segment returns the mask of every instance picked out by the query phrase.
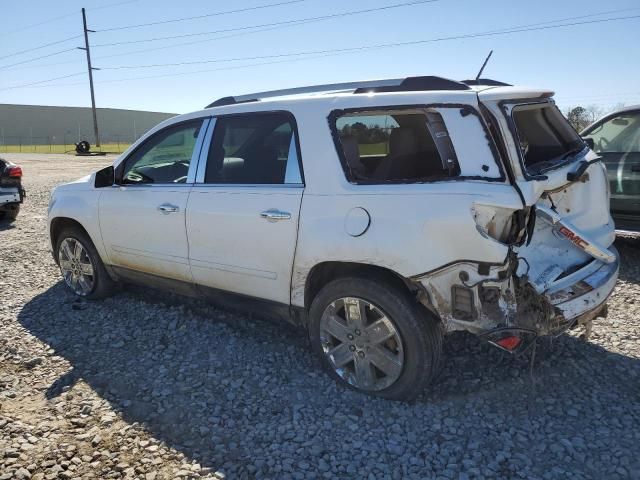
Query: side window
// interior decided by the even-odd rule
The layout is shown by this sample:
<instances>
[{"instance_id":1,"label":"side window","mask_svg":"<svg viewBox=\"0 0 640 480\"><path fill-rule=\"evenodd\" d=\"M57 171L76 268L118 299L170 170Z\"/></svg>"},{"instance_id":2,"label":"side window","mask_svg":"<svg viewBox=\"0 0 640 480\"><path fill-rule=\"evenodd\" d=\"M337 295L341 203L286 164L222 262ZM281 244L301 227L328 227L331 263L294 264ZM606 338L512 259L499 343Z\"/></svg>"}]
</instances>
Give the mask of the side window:
<instances>
[{"instance_id":1,"label":"side window","mask_svg":"<svg viewBox=\"0 0 640 480\"><path fill-rule=\"evenodd\" d=\"M122 184L148 184L185 183L196 141L202 124L202 120L195 120L170 127L153 135L126 160L122 176Z\"/></svg>"},{"instance_id":2,"label":"side window","mask_svg":"<svg viewBox=\"0 0 640 480\"><path fill-rule=\"evenodd\" d=\"M598 153L636 153L640 152L640 112L630 112L621 114L603 123L595 128L584 137L594 139L594 150Z\"/></svg>"},{"instance_id":3,"label":"side window","mask_svg":"<svg viewBox=\"0 0 640 480\"><path fill-rule=\"evenodd\" d=\"M224 184L273 184L298 183L302 182L299 168L294 126L290 116L285 113L263 113L232 115L217 118L213 138L208 154L205 183Z\"/></svg>"},{"instance_id":4,"label":"side window","mask_svg":"<svg viewBox=\"0 0 640 480\"><path fill-rule=\"evenodd\" d=\"M339 138L339 144L349 171L350 181L368 183L399 182L415 182L441 179L458 176L460 169L454 150L442 117L438 112L405 110L384 112L360 112L341 116L336 119L334 127Z\"/></svg>"}]
</instances>

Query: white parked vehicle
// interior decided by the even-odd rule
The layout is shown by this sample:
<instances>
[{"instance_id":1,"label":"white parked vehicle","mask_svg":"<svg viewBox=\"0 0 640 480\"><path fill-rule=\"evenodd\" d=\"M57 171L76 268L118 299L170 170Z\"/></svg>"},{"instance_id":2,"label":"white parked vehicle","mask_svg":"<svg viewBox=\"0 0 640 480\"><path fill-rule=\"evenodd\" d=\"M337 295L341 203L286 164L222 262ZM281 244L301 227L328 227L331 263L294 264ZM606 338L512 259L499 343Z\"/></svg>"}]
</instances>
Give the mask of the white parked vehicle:
<instances>
[{"instance_id":1,"label":"white parked vehicle","mask_svg":"<svg viewBox=\"0 0 640 480\"><path fill-rule=\"evenodd\" d=\"M307 329L314 349L335 379L360 391L389 398L408 399L421 392L439 369L443 335L456 330L467 330L510 352L522 352L540 335L553 335L601 315L618 276L618 255L613 247L614 227L610 215L605 167L560 114L547 90L520 88L489 80L459 82L434 76L317 86L219 99L203 110L169 119L147 133L105 170L53 190L49 208L49 231L54 254L67 284L78 296L102 298L120 281L140 282L192 295L209 296L219 302L280 314Z\"/></svg>"}]
</instances>

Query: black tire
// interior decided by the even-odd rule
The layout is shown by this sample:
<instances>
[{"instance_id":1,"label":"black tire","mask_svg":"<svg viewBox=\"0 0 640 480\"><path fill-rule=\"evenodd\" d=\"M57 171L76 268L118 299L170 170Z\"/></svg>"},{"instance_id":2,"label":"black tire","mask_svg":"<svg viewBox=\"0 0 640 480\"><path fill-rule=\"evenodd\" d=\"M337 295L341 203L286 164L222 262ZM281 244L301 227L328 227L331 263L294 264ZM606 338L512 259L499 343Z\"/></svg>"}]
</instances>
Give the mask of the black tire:
<instances>
[{"instance_id":1,"label":"black tire","mask_svg":"<svg viewBox=\"0 0 640 480\"><path fill-rule=\"evenodd\" d=\"M15 221L20 210L20 204L15 204L12 209L8 209L0 211L0 220L11 222Z\"/></svg>"},{"instance_id":2,"label":"black tire","mask_svg":"<svg viewBox=\"0 0 640 480\"><path fill-rule=\"evenodd\" d=\"M360 392L389 399L406 401L411 400L422 392L438 373L442 351L443 332L438 320L406 292L389 282L357 277L348 277L335 280L324 286L314 299L310 308L309 333L312 347L327 371L339 383ZM400 375L390 386L379 390L368 390L355 387L338 375L324 352L321 337L321 319L325 309L335 301L345 297L354 297L362 299L380 309L393 324L400 336L403 345L404 361Z\"/></svg>"},{"instance_id":3,"label":"black tire","mask_svg":"<svg viewBox=\"0 0 640 480\"><path fill-rule=\"evenodd\" d=\"M109 275L93 243L87 234L81 228L75 227L67 227L61 231L55 241L55 253L56 259L59 263L59 257L60 246L64 239L69 238L79 242L85 250L91 261L93 267L94 275L93 287L90 292L82 297L91 300L98 300L112 295L117 289L117 284Z\"/></svg>"}]
</instances>

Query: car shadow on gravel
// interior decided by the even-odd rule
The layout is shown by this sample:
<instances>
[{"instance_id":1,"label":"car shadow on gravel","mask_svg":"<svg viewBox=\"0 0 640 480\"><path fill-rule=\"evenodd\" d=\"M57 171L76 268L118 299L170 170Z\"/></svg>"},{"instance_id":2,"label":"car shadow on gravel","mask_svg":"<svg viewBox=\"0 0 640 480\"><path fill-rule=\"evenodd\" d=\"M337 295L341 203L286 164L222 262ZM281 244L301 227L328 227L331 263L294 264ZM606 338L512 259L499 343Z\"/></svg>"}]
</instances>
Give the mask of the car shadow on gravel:
<instances>
[{"instance_id":1,"label":"car shadow on gravel","mask_svg":"<svg viewBox=\"0 0 640 480\"><path fill-rule=\"evenodd\" d=\"M225 471L230 478L252 478L259 473L271 479L287 468L327 472L327 465L357 449L359 462L374 462L382 474L392 474L402 452L411 452L422 478L429 477L438 464L430 460L444 444L454 444L454 449L487 449L490 453L503 448L507 437L513 454L529 455L532 446L529 437L519 439L518 429L545 428L544 436L548 439L578 436L588 443L592 440L582 429L602 428L607 438L607 449L635 449L628 433L640 430L640 361L566 335L538 343L532 365L531 352L516 359L465 334L453 334L446 343L444 369L432 389L410 404L367 397L339 387L323 373L300 332L287 326L205 307L193 309L178 304L159 302L153 294L125 292L101 302L80 302L59 283L25 304L19 315L20 324L70 363L72 368L49 385L45 395L51 399L83 380L130 423L138 422L156 438L209 468ZM566 467L589 476L589 467L584 465L584 454L561 459ZM349 476L350 471L337 468L336 475ZM98 417L85 426L100 425ZM509 477L511 465L500 474ZM291 457L296 465L286 467Z\"/></svg>"},{"instance_id":2,"label":"car shadow on gravel","mask_svg":"<svg viewBox=\"0 0 640 480\"><path fill-rule=\"evenodd\" d=\"M13 220L9 221L5 219L0 219L0 232L10 230L16 227Z\"/></svg>"}]
</instances>

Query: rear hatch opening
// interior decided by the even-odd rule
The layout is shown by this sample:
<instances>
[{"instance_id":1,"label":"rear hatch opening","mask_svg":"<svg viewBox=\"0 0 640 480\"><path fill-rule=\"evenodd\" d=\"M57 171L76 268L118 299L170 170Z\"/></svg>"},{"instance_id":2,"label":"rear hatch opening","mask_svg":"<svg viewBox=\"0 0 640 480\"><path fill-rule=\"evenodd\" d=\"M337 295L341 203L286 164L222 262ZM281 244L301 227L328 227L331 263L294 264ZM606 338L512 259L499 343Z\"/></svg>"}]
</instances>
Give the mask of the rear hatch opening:
<instances>
[{"instance_id":1,"label":"rear hatch opening","mask_svg":"<svg viewBox=\"0 0 640 480\"><path fill-rule=\"evenodd\" d=\"M583 156L588 152L588 147L565 119L555 105L547 101L546 102L515 105L511 110L511 115L515 129L517 143L519 147L522 161L522 167L525 178L543 180L543 174L549 170L559 168L572 162L579 156Z\"/></svg>"},{"instance_id":2,"label":"rear hatch opening","mask_svg":"<svg viewBox=\"0 0 640 480\"><path fill-rule=\"evenodd\" d=\"M598 311L615 285L618 269L618 254L611 246L615 237L614 226L609 213L609 194L606 172L598 156L593 153L567 121L551 99L498 101L503 121L512 137L514 149L510 153L512 166L516 173L516 185L522 193L526 204L533 207L534 218L525 243L513 249L518 261L516 276L532 288L532 297L539 296L550 307L546 313L549 331L566 327L581 316L585 318Z\"/></svg>"}]
</instances>

